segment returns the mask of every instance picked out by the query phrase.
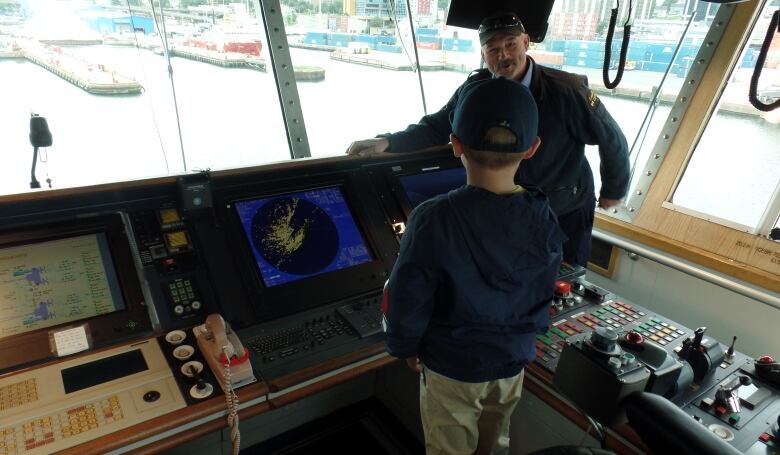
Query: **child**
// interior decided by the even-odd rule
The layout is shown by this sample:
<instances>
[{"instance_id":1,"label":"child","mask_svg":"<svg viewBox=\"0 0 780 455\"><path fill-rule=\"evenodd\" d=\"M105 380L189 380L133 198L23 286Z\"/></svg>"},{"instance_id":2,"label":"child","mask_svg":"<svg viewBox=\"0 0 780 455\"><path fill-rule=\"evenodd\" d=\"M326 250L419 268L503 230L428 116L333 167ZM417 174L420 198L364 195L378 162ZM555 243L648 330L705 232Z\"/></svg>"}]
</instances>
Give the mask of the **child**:
<instances>
[{"instance_id":1,"label":"child","mask_svg":"<svg viewBox=\"0 0 780 455\"><path fill-rule=\"evenodd\" d=\"M539 145L537 107L529 90L519 83L502 77L474 82L465 88L453 113L451 141L455 156L460 158L467 172L467 185L422 203L409 216L398 259L388 282L387 349L391 355L405 359L411 369L421 373L420 404L427 453L507 453L509 446L509 420L521 394L524 366L535 359L535 334L549 326L549 307L562 254L563 235L545 196L536 189L517 186L513 179L521 161L532 157Z\"/></svg>"}]
</instances>

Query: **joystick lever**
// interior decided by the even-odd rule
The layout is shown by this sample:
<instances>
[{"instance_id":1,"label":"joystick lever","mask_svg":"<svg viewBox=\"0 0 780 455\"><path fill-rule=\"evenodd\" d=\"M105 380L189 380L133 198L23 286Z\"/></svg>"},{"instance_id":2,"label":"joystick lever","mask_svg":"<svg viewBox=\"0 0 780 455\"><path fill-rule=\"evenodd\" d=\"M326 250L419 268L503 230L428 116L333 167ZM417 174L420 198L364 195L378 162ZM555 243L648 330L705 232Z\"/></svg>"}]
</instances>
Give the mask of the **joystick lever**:
<instances>
[{"instance_id":1,"label":"joystick lever","mask_svg":"<svg viewBox=\"0 0 780 455\"><path fill-rule=\"evenodd\" d=\"M733 361L735 354L735 343L737 339L737 336L734 336L731 344L727 351L725 356L725 360L730 363Z\"/></svg>"},{"instance_id":2,"label":"joystick lever","mask_svg":"<svg viewBox=\"0 0 780 455\"><path fill-rule=\"evenodd\" d=\"M190 365L188 369L189 373L193 376L191 376L196 382L196 387L200 392L207 386L205 381L200 373L194 366L195 365Z\"/></svg>"},{"instance_id":3,"label":"joystick lever","mask_svg":"<svg viewBox=\"0 0 780 455\"><path fill-rule=\"evenodd\" d=\"M683 342L679 355L680 359L684 360L690 364L694 374L694 382L698 383L707 375L723 362L726 355L724 348L716 340L704 336L707 327L699 327L694 331L694 335Z\"/></svg>"},{"instance_id":4,"label":"joystick lever","mask_svg":"<svg viewBox=\"0 0 780 455\"><path fill-rule=\"evenodd\" d=\"M740 408L739 397L737 391L738 388L744 385L750 385L753 381L747 376L736 377L721 385L716 392L716 401L724 405L729 412L736 413L740 412Z\"/></svg>"},{"instance_id":5,"label":"joystick lever","mask_svg":"<svg viewBox=\"0 0 780 455\"><path fill-rule=\"evenodd\" d=\"M690 338L684 340L682 345L682 349L678 354L681 359L688 360L691 354L699 350L704 334L706 330L706 327L698 327L694 332L694 336Z\"/></svg>"},{"instance_id":6,"label":"joystick lever","mask_svg":"<svg viewBox=\"0 0 780 455\"><path fill-rule=\"evenodd\" d=\"M691 348L697 350L700 348L704 334L707 328L705 327L698 327L694 332L694 336Z\"/></svg>"}]
</instances>

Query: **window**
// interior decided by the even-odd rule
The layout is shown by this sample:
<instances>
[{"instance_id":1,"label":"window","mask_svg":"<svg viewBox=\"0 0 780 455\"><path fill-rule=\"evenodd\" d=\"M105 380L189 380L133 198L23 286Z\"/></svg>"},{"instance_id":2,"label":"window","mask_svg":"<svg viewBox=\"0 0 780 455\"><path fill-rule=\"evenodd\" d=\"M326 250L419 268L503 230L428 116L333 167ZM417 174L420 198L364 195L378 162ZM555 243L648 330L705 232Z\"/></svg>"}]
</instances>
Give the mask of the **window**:
<instances>
[{"instance_id":1,"label":"window","mask_svg":"<svg viewBox=\"0 0 780 455\"><path fill-rule=\"evenodd\" d=\"M634 169L646 161L673 102L683 85L684 79L718 9L718 4L672 0L659 1L641 0L637 2L621 2L612 42L609 77L613 82L616 78L624 25L629 17L628 9L631 5L632 26L624 73L618 86L611 90L605 88L602 73L605 55L606 36L613 2L603 1L580 2L560 1L554 3L546 38L542 43L536 44L530 53L538 62L587 76L590 88L597 94L623 131L632 150L630 158ZM600 183L598 146L586 146L586 154L594 174L597 196Z\"/></svg>"},{"instance_id":2,"label":"window","mask_svg":"<svg viewBox=\"0 0 780 455\"><path fill-rule=\"evenodd\" d=\"M408 28L405 3L385 0L377 3L357 2L350 4L339 1L304 2L281 0L291 57L296 75L298 90L312 157L343 155L350 141L374 136L389 129L402 127L405 119L418 117L422 111L416 74L396 68L411 68L409 49L404 48L397 37L401 31ZM310 72L311 76L304 76L303 72ZM343 10L348 5L352 10Z\"/></svg>"},{"instance_id":3,"label":"window","mask_svg":"<svg viewBox=\"0 0 780 455\"><path fill-rule=\"evenodd\" d=\"M675 209L749 232L767 231L776 224L778 212L766 214L763 228L759 224L766 209L770 205L780 183L780 162L777 145L780 141L780 110L763 113L748 105L748 89L757 56L773 13L778 10L778 1L765 4L719 100L717 109L709 121L690 159L672 199ZM775 35L764 65L758 87L758 96L766 103L780 98L780 39Z\"/></svg>"},{"instance_id":4,"label":"window","mask_svg":"<svg viewBox=\"0 0 780 455\"><path fill-rule=\"evenodd\" d=\"M53 139L52 147L41 148L35 174L45 189L49 177L54 189L180 173L186 170L231 168L290 158L290 154L273 74L269 71L265 35L254 4L197 5L204 2L167 2L160 17L160 4L154 3L155 21L151 4L132 1L118 5L89 6L77 1L43 0L39 2L4 2L0 7L0 72L3 76L0 94L3 103L0 119L4 132L0 140L4 163L0 175L0 194L30 191L32 147L28 139L30 113L46 117ZM168 74L168 63L163 52L166 42L171 54L172 79Z\"/></svg>"}]
</instances>

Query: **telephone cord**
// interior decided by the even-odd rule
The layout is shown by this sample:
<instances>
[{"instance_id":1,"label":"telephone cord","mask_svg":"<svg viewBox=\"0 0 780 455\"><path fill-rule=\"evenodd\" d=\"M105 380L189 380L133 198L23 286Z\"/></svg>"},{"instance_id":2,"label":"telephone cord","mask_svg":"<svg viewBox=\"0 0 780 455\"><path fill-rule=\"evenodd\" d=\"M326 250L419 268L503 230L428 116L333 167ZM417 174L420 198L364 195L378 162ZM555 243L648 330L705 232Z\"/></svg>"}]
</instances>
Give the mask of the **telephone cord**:
<instances>
[{"instance_id":1,"label":"telephone cord","mask_svg":"<svg viewBox=\"0 0 780 455\"><path fill-rule=\"evenodd\" d=\"M225 373L225 394L228 413L227 418L228 424L231 429L232 455L238 455L240 447L239 417L237 413L238 403L238 398L233 389L230 368L230 361L227 355L227 349L223 347L223 352L225 353L227 360L224 365Z\"/></svg>"}]
</instances>

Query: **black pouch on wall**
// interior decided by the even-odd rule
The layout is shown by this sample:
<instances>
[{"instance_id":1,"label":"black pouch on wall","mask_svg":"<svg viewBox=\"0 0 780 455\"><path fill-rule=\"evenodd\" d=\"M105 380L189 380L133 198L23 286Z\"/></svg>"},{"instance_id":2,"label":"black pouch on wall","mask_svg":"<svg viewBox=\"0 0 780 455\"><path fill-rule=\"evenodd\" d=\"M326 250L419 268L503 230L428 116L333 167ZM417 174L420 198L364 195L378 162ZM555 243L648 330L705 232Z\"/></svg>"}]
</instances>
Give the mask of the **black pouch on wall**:
<instances>
[{"instance_id":1,"label":"black pouch on wall","mask_svg":"<svg viewBox=\"0 0 780 455\"><path fill-rule=\"evenodd\" d=\"M211 216L213 213L213 204L210 177L208 172L202 172L195 174L180 176L177 180L179 191L182 215L186 218L192 219Z\"/></svg>"}]
</instances>

